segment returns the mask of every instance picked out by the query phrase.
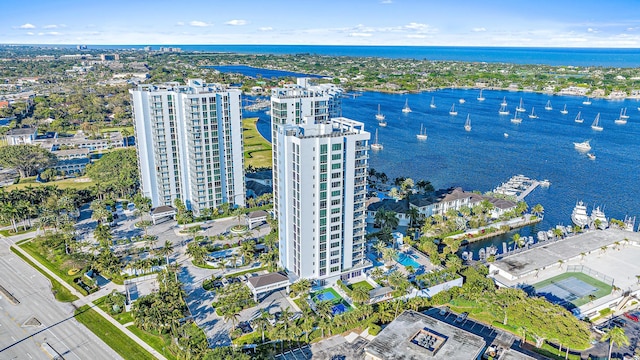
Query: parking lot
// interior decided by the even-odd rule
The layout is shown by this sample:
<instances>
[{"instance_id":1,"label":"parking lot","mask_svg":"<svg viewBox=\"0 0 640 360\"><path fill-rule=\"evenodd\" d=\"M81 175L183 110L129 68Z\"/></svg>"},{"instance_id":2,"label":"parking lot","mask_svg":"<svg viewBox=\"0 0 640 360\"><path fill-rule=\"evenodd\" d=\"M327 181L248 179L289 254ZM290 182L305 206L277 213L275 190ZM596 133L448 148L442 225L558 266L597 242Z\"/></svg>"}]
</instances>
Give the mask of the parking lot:
<instances>
[{"instance_id":1,"label":"parking lot","mask_svg":"<svg viewBox=\"0 0 640 360\"><path fill-rule=\"evenodd\" d=\"M640 322L636 321L640 318L640 311L636 309L625 313L625 314L613 317L592 329L598 334L597 341L610 328L616 326L623 328L626 334L629 339L630 345L625 347L618 348L614 345L612 356L614 358L621 358L626 355L633 356L636 347L640 346ZM597 357L605 359L607 357L609 344L606 342L602 342L598 341L588 352L592 357Z\"/></svg>"}]
</instances>

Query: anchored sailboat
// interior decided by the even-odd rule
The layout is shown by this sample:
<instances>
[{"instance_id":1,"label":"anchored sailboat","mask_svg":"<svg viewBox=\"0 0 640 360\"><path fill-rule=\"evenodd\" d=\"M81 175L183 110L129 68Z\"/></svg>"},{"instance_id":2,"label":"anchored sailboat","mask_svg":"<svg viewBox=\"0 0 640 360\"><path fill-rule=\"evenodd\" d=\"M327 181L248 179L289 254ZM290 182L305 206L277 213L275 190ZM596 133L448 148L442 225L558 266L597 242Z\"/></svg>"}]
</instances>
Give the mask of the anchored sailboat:
<instances>
[{"instance_id":1,"label":"anchored sailboat","mask_svg":"<svg viewBox=\"0 0 640 360\"><path fill-rule=\"evenodd\" d=\"M507 105L503 103L498 111L499 115L509 115L510 113L508 109L507 110Z\"/></svg>"},{"instance_id":2,"label":"anchored sailboat","mask_svg":"<svg viewBox=\"0 0 640 360\"><path fill-rule=\"evenodd\" d=\"M434 97L432 97L430 105L430 108L434 108L432 109L436 108L435 100Z\"/></svg>"},{"instance_id":3,"label":"anchored sailboat","mask_svg":"<svg viewBox=\"0 0 640 360\"><path fill-rule=\"evenodd\" d=\"M378 112L375 116L376 120L381 121L385 120L385 115L381 113L380 106L380 104L378 104Z\"/></svg>"},{"instance_id":4,"label":"anchored sailboat","mask_svg":"<svg viewBox=\"0 0 640 360\"><path fill-rule=\"evenodd\" d=\"M403 113L408 113L412 112L412 111L408 104L408 98L405 103L405 105L402 110Z\"/></svg>"},{"instance_id":5,"label":"anchored sailboat","mask_svg":"<svg viewBox=\"0 0 640 360\"><path fill-rule=\"evenodd\" d=\"M581 118L581 112L579 111L576 116L575 120L573 120L577 123L583 123L584 119Z\"/></svg>"},{"instance_id":6,"label":"anchored sailboat","mask_svg":"<svg viewBox=\"0 0 640 360\"><path fill-rule=\"evenodd\" d=\"M451 108L449 112L449 113L451 116L455 116L459 113L455 110L455 103L453 103Z\"/></svg>"},{"instance_id":7,"label":"anchored sailboat","mask_svg":"<svg viewBox=\"0 0 640 360\"><path fill-rule=\"evenodd\" d=\"M383 149L383 145L382 144L378 142L378 130L376 129L374 141L371 145L371 149L374 150L381 150Z\"/></svg>"},{"instance_id":8,"label":"anchored sailboat","mask_svg":"<svg viewBox=\"0 0 640 360\"><path fill-rule=\"evenodd\" d=\"M423 125L422 123L421 125L420 132L416 136L418 140L426 140L427 138L426 130Z\"/></svg>"},{"instance_id":9,"label":"anchored sailboat","mask_svg":"<svg viewBox=\"0 0 640 360\"><path fill-rule=\"evenodd\" d=\"M520 98L520 102L518 106L517 108L516 106L516 112L526 112L526 110L523 105L523 100L524 99Z\"/></svg>"},{"instance_id":10,"label":"anchored sailboat","mask_svg":"<svg viewBox=\"0 0 640 360\"><path fill-rule=\"evenodd\" d=\"M596 131L602 131L603 129L603 127L599 125L599 123L600 113L598 113L594 121L591 126L592 129Z\"/></svg>"},{"instance_id":11,"label":"anchored sailboat","mask_svg":"<svg viewBox=\"0 0 640 360\"><path fill-rule=\"evenodd\" d=\"M519 111L518 113L517 109L514 116L515 117L510 120L512 123L519 124L522 122L522 118L519 118L518 115Z\"/></svg>"},{"instance_id":12,"label":"anchored sailboat","mask_svg":"<svg viewBox=\"0 0 640 360\"><path fill-rule=\"evenodd\" d=\"M565 103L563 110L560 111L560 113L564 115L568 114L568 112L566 108L566 104Z\"/></svg>"},{"instance_id":13,"label":"anchored sailboat","mask_svg":"<svg viewBox=\"0 0 640 360\"><path fill-rule=\"evenodd\" d=\"M484 91L481 89L478 98L477 96L477 100L483 102L481 101L485 101L485 96L484 98L482 92Z\"/></svg>"},{"instance_id":14,"label":"anchored sailboat","mask_svg":"<svg viewBox=\"0 0 640 360\"><path fill-rule=\"evenodd\" d=\"M549 99L545 106L545 110L549 111L552 110L553 110L553 108L551 104L551 102Z\"/></svg>"},{"instance_id":15,"label":"anchored sailboat","mask_svg":"<svg viewBox=\"0 0 640 360\"><path fill-rule=\"evenodd\" d=\"M532 107L532 111L531 114L530 114L527 116L531 119L536 119L539 117L535 114L534 107Z\"/></svg>"},{"instance_id":16,"label":"anchored sailboat","mask_svg":"<svg viewBox=\"0 0 640 360\"><path fill-rule=\"evenodd\" d=\"M467 118L464 127L465 131L470 132L471 130L471 125L470 116L468 113Z\"/></svg>"}]
</instances>

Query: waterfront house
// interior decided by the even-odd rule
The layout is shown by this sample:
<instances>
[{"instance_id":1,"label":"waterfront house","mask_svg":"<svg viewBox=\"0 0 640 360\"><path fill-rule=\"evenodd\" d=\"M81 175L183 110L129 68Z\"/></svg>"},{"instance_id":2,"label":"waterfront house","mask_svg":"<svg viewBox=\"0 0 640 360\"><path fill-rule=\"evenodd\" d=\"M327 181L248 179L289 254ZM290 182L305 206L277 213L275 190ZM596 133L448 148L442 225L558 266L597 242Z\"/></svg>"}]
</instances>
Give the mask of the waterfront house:
<instances>
[{"instance_id":1,"label":"waterfront house","mask_svg":"<svg viewBox=\"0 0 640 360\"><path fill-rule=\"evenodd\" d=\"M463 207L467 207L471 208L477 205L483 199L481 195L471 192L465 192L462 188L458 187L444 190L440 190L432 193L419 195L414 195L410 197L410 206L417 208L421 215L425 217L436 215L445 215L449 209L454 209L458 211Z\"/></svg>"}]
</instances>

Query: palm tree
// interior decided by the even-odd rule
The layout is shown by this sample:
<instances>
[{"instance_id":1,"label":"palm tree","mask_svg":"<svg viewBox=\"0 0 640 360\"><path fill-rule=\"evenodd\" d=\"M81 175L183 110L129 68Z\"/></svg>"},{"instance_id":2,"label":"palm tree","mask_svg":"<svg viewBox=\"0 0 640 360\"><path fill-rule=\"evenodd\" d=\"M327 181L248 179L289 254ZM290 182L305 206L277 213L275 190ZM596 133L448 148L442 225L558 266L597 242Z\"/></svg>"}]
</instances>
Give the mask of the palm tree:
<instances>
[{"instance_id":1,"label":"palm tree","mask_svg":"<svg viewBox=\"0 0 640 360\"><path fill-rule=\"evenodd\" d=\"M391 261L396 260L398 257L397 251L395 249L391 248L385 248L383 251L383 255L382 257L386 263L391 263Z\"/></svg>"},{"instance_id":2,"label":"palm tree","mask_svg":"<svg viewBox=\"0 0 640 360\"><path fill-rule=\"evenodd\" d=\"M158 250L158 254L165 257L167 266L169 265L169 256L173 251L173 245L170 240L166 240L163 247Z\"/></svg>"},{"instance_id":3,"label":"palm tree","mask_svg":"<svg viewBox=\"0 0 640 360\"><path fill-rule=\"evenodd\" d=\"M281 318L284 323L285 329L286 330L291 317L293 316L293 312L287 307L286 308L282 308L281 311L280 320Z\"/></svg>"},{"instance_id":4,"label":"palm tree","mask_svg":"<svg viewBox=\"0 0 640 360\"><path fill-rule=\"evenodd\" d=\"M328 320L331 318L333 304L329 301L327 299L316 304L316 313L322 318Z\"/></svg>"},{"instance_id":5,"label":"palm tree","mask_svg":"<svg viewBox=\"0 0 640 360\"><path fill-rule=\"evenodd\" d=\"M412 228L414 227L414 223L418 221L421 215L418 209L419 208L413 207L415 206L410 206L407 213L407 217L408 215L410 219L409 227Z\"/></svg>"},{"instance_id":6,"label":"palm tree","mask_svg":"<svg viewBox=\"0 0 640 360\"><path fill-rule=\"evenodd\" d=\"M388 247L387 246L384 242L380 241L379 241L374 244L374 248L378 254L378 258L382 258L384 250Z\"/></svg>"},{"instance_id":7,"label":"palm tree","mask_svg":"<svg viewBox=\"0 0 640 360\"><path fill-rule=\"evenodd\" d=\"M270 315L267 311L263 310L262 309L260 317L256 318L253 322L256 327L260 329L262 336L262 343L264 343L264 335L265 329L269 323L268 319Z\"/></svg>"},{"instance_id":8,"label":"palm tree","mask_svg":"<svg viewBox=\"0 0 640 360\"><path fill-rule=\"evenodd\" d=\"M225 311L223 315L224 322L226 323L231 320L233 327L235 327L239 320L240 315L241 314L237 313L231 309L230 309L226 311Z\"/></svg>"},{"instance_id":9,"label":"palm tree","mask_svg":"<svg viewBox=\"0 0 640 360\"><path fill-rule=\"evenodd\" d=\"M513 242L517 248L520 248L524 246L525 242L525 241L521 236L519 233L515 233L512 238Z\"/></svg>"},{"instance_id":10,"label":"palm tree","mask_svg":"<svg viewBox=\"0 0 640 360\"><path fill-rule=\"evenodd\" d=\"M307 344L309 341L309 333L313 330L314 326L314 321L313 317L305 317L300 326L301 329L305 334Z\"/></svg>"},{"instance_id":11,"label":"palm tree","mask_svg":"<svg viewBox=\"0 0 640 360\"><path fill-rule=\"evenodd\" d=\"M600 341L604 342L605 341L609 341L608 359L611 359L611 355L614 344L619 348L623 345L627 347L630 343L629 339L625 333L624 329L616 326L611 329L605 333L602 337Z\"/></svg>"},{"instance_id":12,"label":"palm tree","mask_svg":"<svg viewBox=\"0 0 640 360\"><path fill-rule=\"evenodd\" d=\"M353 290L350 295L353 301L359 304L361 304L365 303L369 301L369 291L365 288L361 286L359 286L354 289Z\"/></svg>"},{"instance_id":13,"label":"palm tree","mask_svg":"<svg viewBox=\"0 0 640 360\"><path fill-rule=\"evenodd\" d=\"M553 234L558 238L562 238L564 234L563 233L561 229L557 228L556 228L552 230Z\"/></svg>"},{"instance_id":14,"label":"palm tree","mask_svg":"<svg viewBox=\"0 0 640 360\"><path fill-rule=\"evenodd\" d=\"M293 284L291 285L291 289L294 293L298 294L302 297L305 298L309 292L311 288L311 284L309 279L303 278L301 278Z\"/></svg>"},{"instance_id":15,"label":"palm tree","mask_svg":"<svg viewBox=\"0 0 640 360\"><path fill-rule=\"evenodd\" d=\"M540 215L544 215L544 207L540 204L536 204L532 209L532 213L538 217L540 217Z\"/></svg>"}]
</instances>

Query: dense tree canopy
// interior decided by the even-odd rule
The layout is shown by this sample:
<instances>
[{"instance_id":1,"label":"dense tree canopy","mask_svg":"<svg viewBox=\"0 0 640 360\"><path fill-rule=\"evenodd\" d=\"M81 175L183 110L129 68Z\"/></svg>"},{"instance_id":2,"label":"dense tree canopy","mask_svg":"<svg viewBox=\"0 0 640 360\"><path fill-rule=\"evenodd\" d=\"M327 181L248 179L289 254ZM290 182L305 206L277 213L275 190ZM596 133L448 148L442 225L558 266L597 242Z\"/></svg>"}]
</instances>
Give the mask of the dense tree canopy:
<instances>
[{"instance_id":1,"label":"dense tree canopy","mask_svg":"<svg viewBox=\"0 0 640 360\"><path fill-rule=\"evenodd\" d=\"M121 149L106 154L98 161L88 166L86 172L89 177L101 186L103 190L114 192L121 196L133 193L137 187L139 182L139 177L136 153L135 149Z\"/></svg>"},{"instance_id":2,"label":"dense tree canopy","mask_svg":"<svg viewBox=\"0 0 640 360\"><path fill-rule=\"evenodd\" d=\"M11 168L16 169L19 173L21 177L34 176L38 170L44 169L53 165L57 162L57 158L50 151L35 145L16 145L12 146L8 146L0 147L0 165Z\"/></svg>"}]
</instances>

